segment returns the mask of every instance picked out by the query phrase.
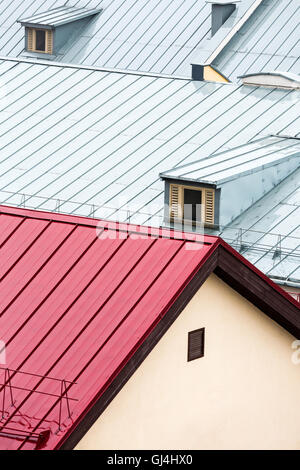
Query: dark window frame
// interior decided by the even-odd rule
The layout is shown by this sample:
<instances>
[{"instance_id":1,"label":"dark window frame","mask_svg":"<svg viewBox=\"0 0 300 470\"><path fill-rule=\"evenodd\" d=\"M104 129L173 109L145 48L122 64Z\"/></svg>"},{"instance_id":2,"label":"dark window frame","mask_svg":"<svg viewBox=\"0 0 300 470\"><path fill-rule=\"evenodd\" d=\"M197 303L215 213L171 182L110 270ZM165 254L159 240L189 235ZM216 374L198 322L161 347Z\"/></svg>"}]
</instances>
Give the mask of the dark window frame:
<instances>
[{"instance_id":1,"label":"dark window frame","mask_svg":"<svg viewBox=\"0 0 300 470\"><path fill-rule=\"evenodd\" d=\"M203 203L203 191L198 189L194 189L185 187L183 189L183 218L186 222L191 223L195 225L198 223L204 222L204 216L202 207ZM198 220L197 215L199 215L197 209L197 205L200 206L200 220ZM188 214L186 214L188 206L189 208Z\"/></svg>"},{"instance_id":2,"label":"dark window frame","mask_svg":"<svg viewBox=\"0 0 300 470\"><path fill-rule=\"evenodd\" d=\"M35 28L35 50L39 52L46 52L47 47L46 45L47 37L46 30L44 29L39 28ZM40 34L42 33L44 37L42 41L44 47L38 48L38 35Z\"/></svg>"}]
</instances>

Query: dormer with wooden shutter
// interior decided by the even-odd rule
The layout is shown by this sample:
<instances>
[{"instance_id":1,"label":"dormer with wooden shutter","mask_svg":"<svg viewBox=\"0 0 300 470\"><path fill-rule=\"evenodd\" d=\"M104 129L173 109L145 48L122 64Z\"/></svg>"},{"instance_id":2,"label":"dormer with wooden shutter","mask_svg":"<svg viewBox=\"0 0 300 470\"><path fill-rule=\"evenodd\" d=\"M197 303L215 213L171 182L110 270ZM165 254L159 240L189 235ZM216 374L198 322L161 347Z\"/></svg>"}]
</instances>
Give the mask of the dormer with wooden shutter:
<instances>
[{"instance_id":1,"label":"dormer with wooden shutter","mask_svg":"<svg viewBox=\"0 0 300 470\"><path fill-rule=\"evenodd\" d=\"M26 28L27 46L27 50L31 52L47 54L52 55L53 51L53 32L52 30L36 28Z\"/></svg>"},{"instance_id":2,"label":"dormer with wooden shutter","mask_svg":"<svg viewBox=\"0 0 300 470\"><path fill-rule=\"evenodd\" d=\"M176 183L178 184L170 183L169 186L169 197L167 203L169 210L168 218L171 223L184 221L195 226L197 222L205 225L206 226L215 226L215 213L214 209L215 193L214 188Z\"/></svg>"},{"instance_id":3,"label":"dormer with wooden shutter","mask_svg":"<svg viewBox=\"0 0 300 470\"><path fill-rule=\"evenodd\" d=\"M290 138L286 136L267 136L218 154L213 155L183 166L174 168L159 175L165 182L165 223L171 225L177 222L190 222L195 226L199 221L207 228L219 228L228 224L245 211L293 172L300 166L300 140L296 138Z\"/></svg>"},{"instance_id":4,"label":"dormer with wooden shutter","mask_svg":"<svg viewBox=\"0 0 300 470\"><path fill-rule=\"evenodd\" d=\"M25 29L25 54L28 53L33 56L42 57L46 55L49 57L58 55L63 52L65 45L78 35L78 31L86 26L93 16L101 12L99 9L91 9L71 7L61 7L37 14L33 16L17 20Z\"/></svg>"}]
</instances>

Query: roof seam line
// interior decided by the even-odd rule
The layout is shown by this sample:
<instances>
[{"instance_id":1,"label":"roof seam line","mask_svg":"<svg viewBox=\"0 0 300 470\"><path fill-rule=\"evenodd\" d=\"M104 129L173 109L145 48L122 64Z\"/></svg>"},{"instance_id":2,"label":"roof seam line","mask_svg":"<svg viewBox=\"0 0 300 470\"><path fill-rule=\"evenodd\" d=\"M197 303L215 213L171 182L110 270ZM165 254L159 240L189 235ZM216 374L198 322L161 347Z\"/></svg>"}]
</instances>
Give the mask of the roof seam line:
<instances>
[{"instance_id":1,"label":"roof seam line","mask_svg":"<svg viewBox=\"0 0 300 470\"><path fill-rule=\"evenodd\" d=\"M101 67L85 65L77 65L69 63L58 62L36 59L37 60L17 57L0 56L0 60L9 61L19 63L27 63L37 65L44 65L63 68L68 68L84 70L89 70L94 71L116 73L120 74L146 77L161 78L175 80L192 81L191 77L178 76L158 73L150 72L145 72L113 68L105 67Z\"/></svg>"}]
</instances>

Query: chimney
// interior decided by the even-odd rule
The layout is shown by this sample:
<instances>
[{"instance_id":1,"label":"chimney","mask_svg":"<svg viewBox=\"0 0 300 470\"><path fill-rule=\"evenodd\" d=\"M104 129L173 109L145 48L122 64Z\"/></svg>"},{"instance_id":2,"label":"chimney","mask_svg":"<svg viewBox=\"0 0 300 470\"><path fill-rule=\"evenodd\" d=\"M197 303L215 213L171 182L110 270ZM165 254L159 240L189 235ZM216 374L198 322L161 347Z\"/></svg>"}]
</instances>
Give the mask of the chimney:
<instances>
[{"instance_id":1,"label":"chimney","mask_svg":"<svg viewBox=\"0 0 300 470\"><path fill-rule=\"evenodd\" d=\"M224 0L206 0L206 3L212 4L212 9L211 13L212 23L211 27L212 31L212 35L213 37L216 33L222 26L232 14L236 8L236 4L240 2L240 0L230 0L232 1Z\"/></svg>"}]
</instances>

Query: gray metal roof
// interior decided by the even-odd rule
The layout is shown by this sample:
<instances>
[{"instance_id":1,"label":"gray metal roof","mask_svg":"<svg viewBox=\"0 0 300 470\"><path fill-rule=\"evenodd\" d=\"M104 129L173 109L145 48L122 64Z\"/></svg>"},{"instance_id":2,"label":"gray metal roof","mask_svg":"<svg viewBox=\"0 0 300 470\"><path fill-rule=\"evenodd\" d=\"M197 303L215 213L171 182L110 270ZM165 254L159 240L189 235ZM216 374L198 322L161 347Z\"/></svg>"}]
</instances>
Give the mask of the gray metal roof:
<instances>
[{"instance_id":1,"label":"gray metal roof","mask_svg":"<svg viewBox=\"0 0 300 470\"><path fill-rule=\"evenodd\" d=\"M34 14L33 16L18 19L18 22L24 25L34 25L59 27L59 26L79 20L86 17L92 16L99 13L102 10L96 9L79 8L73 7L64 6L56 8L50 10Z\"/></svg>"},{"instance_id":2,"label":"gray metal roof","mask_svg":"<svg viewBox=\"0 0 300 470\"><path fill-rule=\"evenodd\" d=\"M264 0L261 4L251 16L242 28L235 34L233 38L213 62L224 74L235 82L238 76L250 73L265 72L273 70L285 72L292 72L298 75L300 74L300 4L299 0Z\"/></svg>"},{"instance_id":3,"label":"gray metal roof","mask_svg":"<svg viewBox=\"0 0 300 470\"><path fill-rule=\"evenodd\" d=\"M57 8L104 9L99 15L94 16L88 24L77 31L77 37L73 35L58 54L55 60L60 62L133 70L180 75L191 77L191 63L205 63L215 51L222 50L212 62L225 76L236 82L238 75L254 72L274 70L289 71L299 74L299 0L243 0L237 4L236 10L212 39L211 36L211 5L204 0L109 0L75 0L71 1L53 0L0 0L1 21L0 26L0 54L14 57L24 54L24 30L17 21L20 18L29 18ZM233 36L225 48L226 38ZM246 17L245 25L240 27Z\"/></svg>"},{"instance_id":4,"label":"gray metal roof","mask_svg":"<svg viewBox=\"0 0 300 470\"><path fill-rule=\"evenodd\" d=\"M158 225L161 221L164 188L158 174L168 168L182 165L267 135L280 133L292 137L300 134L299 91L265 89L226 84L209 83L139 74L101 71L86 67L64 66L47 62L37 64L29 61L0 60L1 97L0 102L0 201L4 204L18 205L40 209L115 219L119 215L122 220L130 219L131 223L142 223ZM268 211L263 224L253 214L251 227L269 233L274 226L274 220L281 219L274 233L296 232L298 218L292 215L299 208L300 191L290 196L283 208L280 195L265 204L261 199L262 211ZM282 259L282 271L285 275L287 263ZM289 179L299 186L299 177L295 182L293 174ZM243 219L243 223L250 227L250 219Z\"/></svg>"},{"instance_id":5,"label":"gray metal roof","mask_svg":"<svg viewBox=\"0 0 300 470\"><path fill-rule=\"evenodd\" d=\"M294 158L298 160L300 165L300 140L275 136L271 136L256 140L250 143L220 153L210 158L195 161L195 162L161 173L160 177L179 180L209 183L218 185L247 174L279 164L287 159Z\"/></svg>"},{"instance_id":6,"label":"gray metal roof","mask_svg":"<svg viewBox=\"0 0 300 470\"><path fill-rule=\"evenodd\" d=\"M239 33L243 26L253 14L263 0L244 0L237 3L235 11L230 16L224 24L213 36L209 35L205 38L201 45L201 48L198 53L198 58L195 57L194 63L205 64L214 64L215 58L224 50L226 45L230 43L235 35Z\"/></svg>"},{"instance_id":7,"label":"gray metal roof","mask_svg":"<svg viewBox=\"0 0 300 470\"><path fill-rule=\"evenodd\" d=\"M73 35L56 56L56 60L65 63L81 64L131 70L137 70L186 76L191 77L191 63L202 63L224 38L257 0L244 0L237 4L237 9L213 38L211 38L211 5L204 0L109 0L79 0L75 1L51 0L0 0L1 21L0 30L0 55L16 56L30 54L24 51L24 30L16 20L25 16L27 21L37 18L45 12L51 16L51 10L73 7L80 9L102 9L101 14L97 15L85 26L79 29L76 36Z\"/></svg>"},{"instance_id":8,"label":"gray metal roof","mask_svg":"<svg viewBox=\"0 0 300 470\"><path fill-rule=\"evenodd\" d=\"M214 4L225 5L231 3L233 4L238 3L242 2L240 1L242 0L205 0L207 4L208 3Z\"/></svg>"},{"instance_id":9,"label":"gray metal roof","mask_svg":"<svg viewBox=\"0 0 300 470\"><path fill-rule=\"evenodd\" d=\"M290 285L300 286L300 168L239 217L229 226L223 229L219 234L238 250L242 247L242 254L260 269L276 281Z\"/></svg>"},{"instance_id":10,"label":"gray metal roof","mask_svg":"<svg viewBox=\"0 0 300 470\"><path fill-rule=\"evenodd\" d=\"M1 23L0 28L0 55L16 57L24 53L24 28L16 21L20 18L33 16L54 8L73 6L77 8L98 9L104 9L101 13L92 18L88 25L78 30L76 36L73 35L56 57L56 61L67 63L81 64L122 69L137 70L179 75L191 76L191 66L192 58L198 56L199 47L204 38L210 34L211 22L210 16L211 8L204 0L76 0L69 1L58 0L0 0Z\"/></svg>"}]
</instances>

